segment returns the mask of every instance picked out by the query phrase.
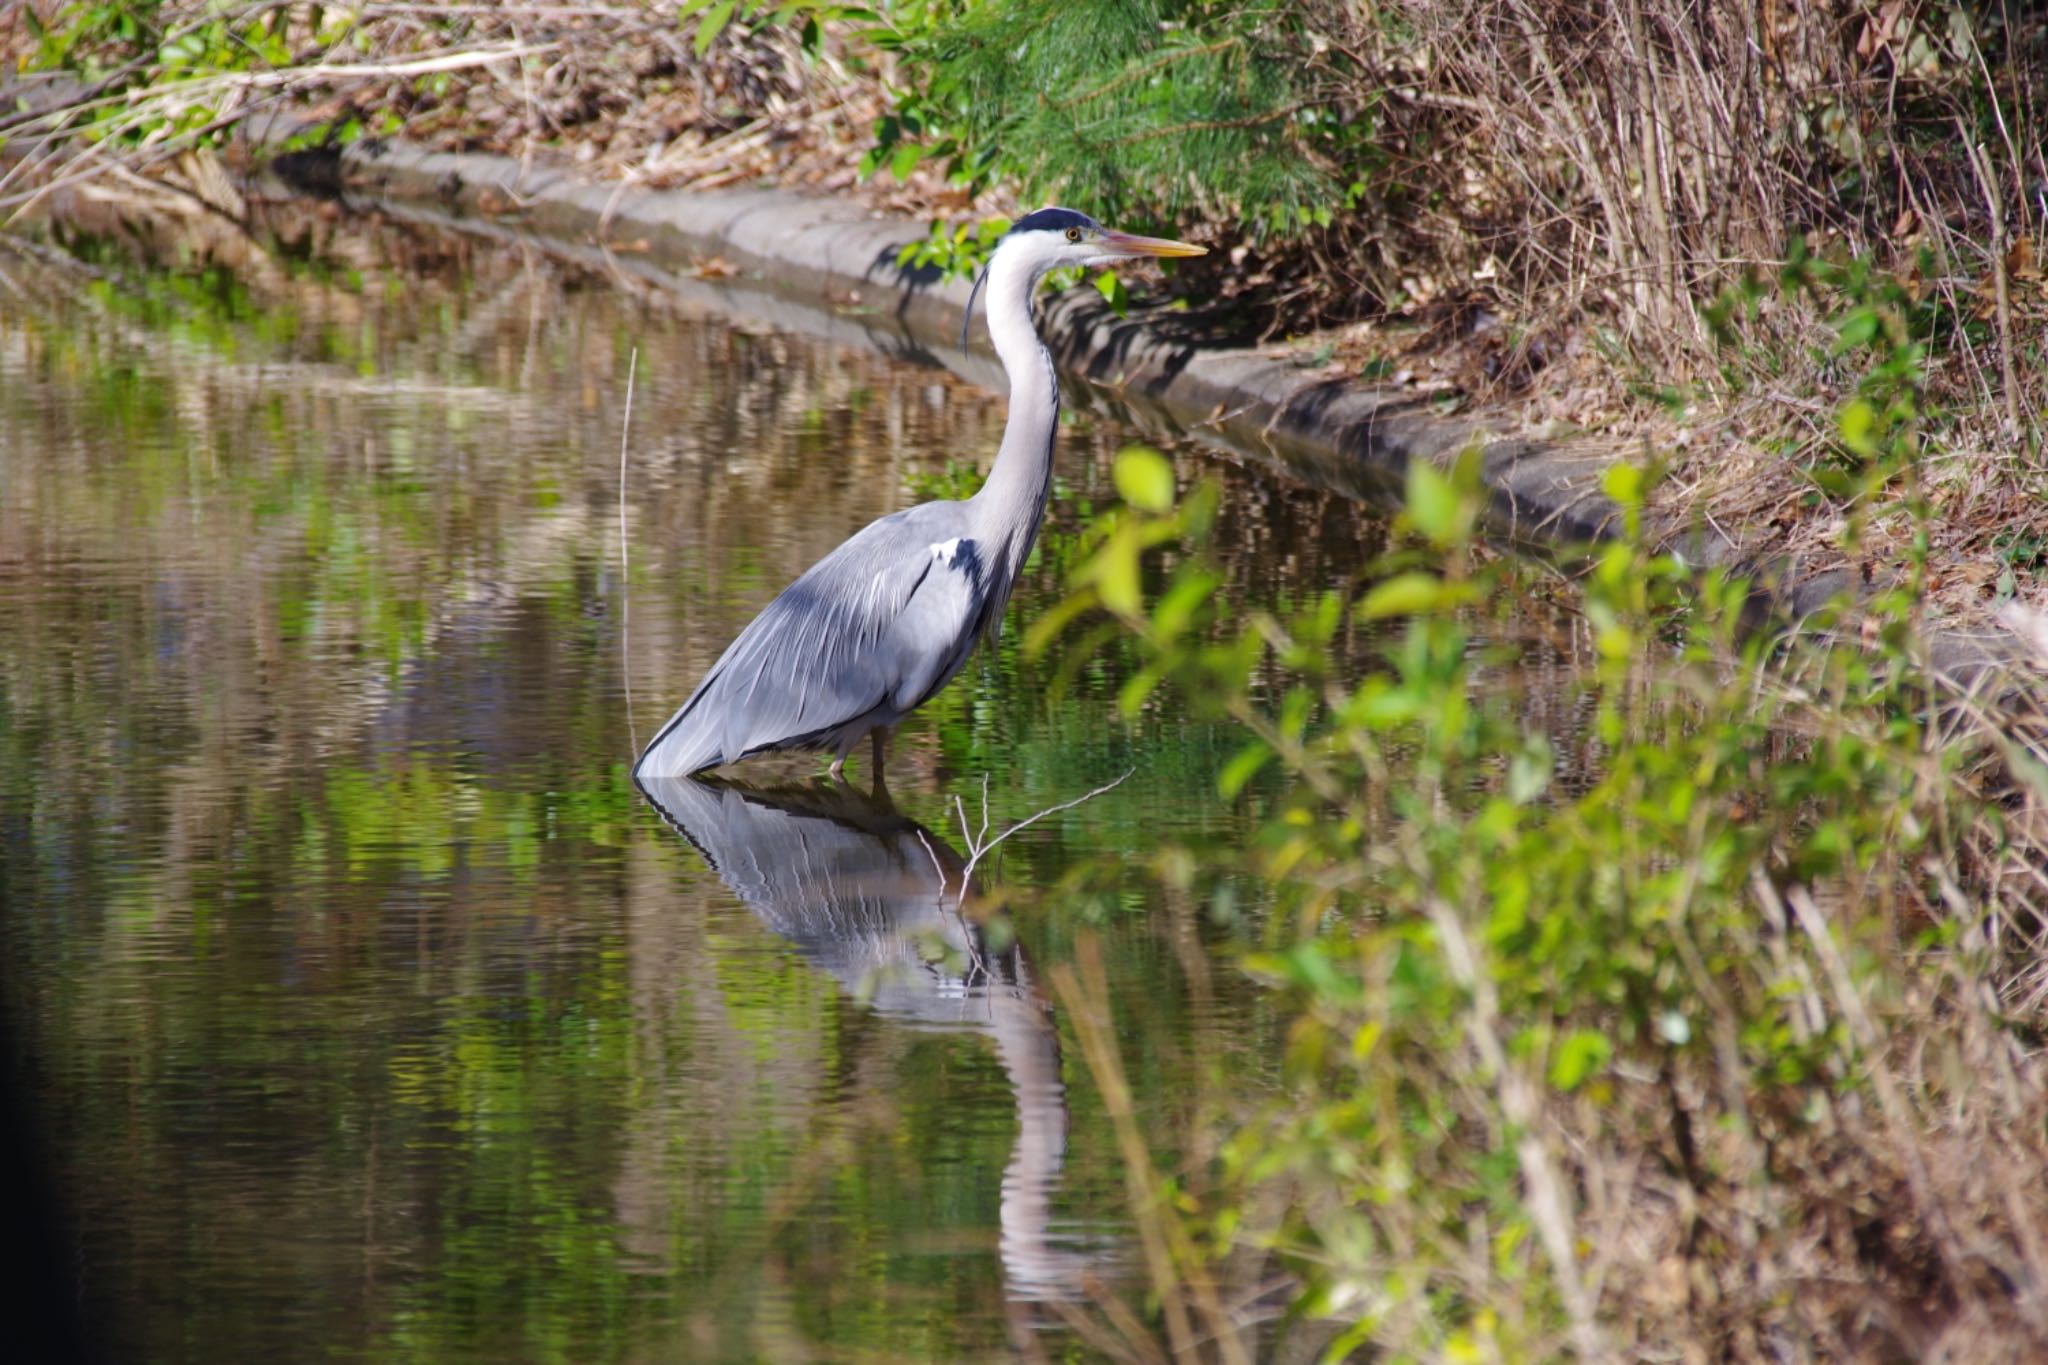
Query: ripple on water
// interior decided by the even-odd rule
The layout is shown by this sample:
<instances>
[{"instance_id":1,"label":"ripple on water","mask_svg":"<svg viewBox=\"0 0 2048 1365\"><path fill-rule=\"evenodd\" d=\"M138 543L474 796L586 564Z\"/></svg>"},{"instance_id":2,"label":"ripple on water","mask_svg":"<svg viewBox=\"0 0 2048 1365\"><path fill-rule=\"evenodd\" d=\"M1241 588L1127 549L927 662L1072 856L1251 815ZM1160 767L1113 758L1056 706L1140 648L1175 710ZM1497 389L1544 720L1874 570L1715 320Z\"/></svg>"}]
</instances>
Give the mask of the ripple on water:
<instances>
[{"instance_id":1,"label":"ripple on water","mask_svg":"<svg viewBox=\"0 0 2048 1365\"><path fill-rule=\"evenodd\" d=\"M190 289L194 267L81 235L71 266L20 279L0 327L0 931L90 1321L119 1355L156 1360L291 1357L314 1339L332 1356L453 1360L995 1357L1091 1276L1132 1273L1119 1151L1051 976L1095 932L1140 1119L1170 1166L1195 1093L1270 1086L1277 1025L1227 953L1234 930L1130 877L1079 869L1247 835L1260 800L1218 804L1212 780L1238 740L1157 705L1128 726L1114 716L1121 664L1091 664L1065 686L1010 633L897 737L893 808L817 782L809 759L769 763L664 819L627 780L626 762L754 610L853 529L912 500L910 481L995 448L1001 404L955 378L582 285L548 260L478 242L283 214L266 231L293 249L245 275ZM1234 487L1218 532L1235 599L1281 605L1338 585L1379 542L1368 517L1213 466ZM1109 501L1108 460L1130 434L1098 415L1065 432L1046 553L1019 587L1021 616L1047 608L1083 502ZM1118 788L1022 831L976 872L982 891L1014 893L1009 921L990 931L958 897L970 829L1000 828L1130 772ZM619 569L619 433L626 367L639 354L626 498L631 573Z\"/></svg>"}]
</instances>

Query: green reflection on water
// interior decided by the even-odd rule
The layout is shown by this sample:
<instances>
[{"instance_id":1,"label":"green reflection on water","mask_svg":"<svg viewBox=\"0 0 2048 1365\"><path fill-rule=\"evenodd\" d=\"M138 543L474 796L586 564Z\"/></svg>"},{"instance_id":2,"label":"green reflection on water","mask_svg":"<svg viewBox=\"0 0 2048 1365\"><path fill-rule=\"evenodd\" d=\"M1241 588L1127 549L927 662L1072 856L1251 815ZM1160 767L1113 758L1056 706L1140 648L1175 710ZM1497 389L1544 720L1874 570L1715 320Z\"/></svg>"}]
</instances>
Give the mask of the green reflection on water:
<instances>
[{"instance_id":1,"label":"green reflection on water","mask_svg":"<svg viewBox=\"0 0 2048 1365\"><path fill-rule=\"evenodd\" d=\"M0 317L0 923L7 985L77 1246L82 1303L95 1334L124 1358L687 1359L957 1359L1006 1354L1021 1331L1071 1355L1050 1308L1014 1294L998 1251L1002 1180L1020 1133L1011 1076L986 1037L881 1016L761 922L631 790L625 759L753 609L819 554L955 460L993 451L1001 407L950 377L707 320L663 298L632 300L531 258L391 227L344 236L316 217L276 222L270 241L70 242L72 265L0 256L17 308ZM978 820L984 774L998 825L1135 768L1129 783L1006 844L996 880L1017 890L1019 949L1043 970L1090 924L1101 927L1134 1086L1166 1161L1217 1090L1255 1096L1276 1065L1264 1000L1214 958L1230 930L1113 875L1046 894L1093 856L1142 857L1165 840L1238 839L1246 817L1212 800L1232 737L1164 714L1116 723L1113 662L1055 695L1055 665L1023 661L1015 629L903 733L892 781L905 812L958 845L957 795ZM1314 589L1355 562L1370 528L1341 506L1288 503L1246 481L1234 569L1253 601ZM1066 1045L1066 1156L1049 1193L1052 1241L1121 1274L1124 1189L1106 1119ZM1063 437L1061 507L1017 610L1035 612L1053 591L1077 504L1104 502L1117 429L1092 420ZM630 503L632 628L625 632L614 482L625 360L640 351Z\"/></svg>"}]
</instances>

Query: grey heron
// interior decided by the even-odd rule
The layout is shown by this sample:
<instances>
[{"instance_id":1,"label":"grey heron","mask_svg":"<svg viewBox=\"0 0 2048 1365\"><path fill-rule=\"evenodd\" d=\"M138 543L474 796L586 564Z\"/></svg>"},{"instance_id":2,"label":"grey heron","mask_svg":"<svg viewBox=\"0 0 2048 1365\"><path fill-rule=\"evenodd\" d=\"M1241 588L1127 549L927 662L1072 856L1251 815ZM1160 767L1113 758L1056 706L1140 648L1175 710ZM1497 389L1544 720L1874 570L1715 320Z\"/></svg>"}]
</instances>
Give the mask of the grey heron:
<instances>
[{"instance_id":1,"label":"grey heron","mask_svg":"<svg viewBox=\"0 0 2048 1365\"><path fill-rule=\"evenodd\" d=\"M640 778L689 774L776 749L832 751L831 774L839 777L849 750L871 734L878 781L886 731L944 687L961 669L978 641L999 631L1006 600L1033 544L1049 494L1059 399L1057 373L1032 319L1031 298L1039 279L1056 267L1103 265L1126 259L1204 255L1202 246L1112 231L1077 211L1047 207L1024 216L1002 237L968 299L968 319L985 284L989 333L1010 383L1010 409L998 454L984 486L972 498L925 503L882 517L858 532L788 586L744 628L638 758L633 773Z\"/></svg>"}]
</instances>

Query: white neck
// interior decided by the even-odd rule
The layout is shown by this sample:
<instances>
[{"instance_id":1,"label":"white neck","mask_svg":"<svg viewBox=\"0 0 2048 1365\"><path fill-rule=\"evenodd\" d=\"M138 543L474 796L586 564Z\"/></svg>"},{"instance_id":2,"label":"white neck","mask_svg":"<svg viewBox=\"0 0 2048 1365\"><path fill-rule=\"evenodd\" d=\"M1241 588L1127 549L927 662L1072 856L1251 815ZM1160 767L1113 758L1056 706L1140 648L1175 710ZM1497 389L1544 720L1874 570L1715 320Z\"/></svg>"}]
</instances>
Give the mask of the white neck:
<instances>
[{"instance_id":1,"label":"white neck","mask_svg":"<svg viewBox=\"0 0 2048 1365\"><path fill-rule=\"evenodd\" d=\"M1030 298L1047 265L1034 260L1026 242L997 250L987 281L987 318L992 341L1010 382L1010 408L1002 442L988 480L972 501L977 518L1009 549L1009 573L1013 575L1027 556L1049 496L1053 442L1058 420L1059 390L1054 365L1033 324Z\"/></svg>"}]
</instances>

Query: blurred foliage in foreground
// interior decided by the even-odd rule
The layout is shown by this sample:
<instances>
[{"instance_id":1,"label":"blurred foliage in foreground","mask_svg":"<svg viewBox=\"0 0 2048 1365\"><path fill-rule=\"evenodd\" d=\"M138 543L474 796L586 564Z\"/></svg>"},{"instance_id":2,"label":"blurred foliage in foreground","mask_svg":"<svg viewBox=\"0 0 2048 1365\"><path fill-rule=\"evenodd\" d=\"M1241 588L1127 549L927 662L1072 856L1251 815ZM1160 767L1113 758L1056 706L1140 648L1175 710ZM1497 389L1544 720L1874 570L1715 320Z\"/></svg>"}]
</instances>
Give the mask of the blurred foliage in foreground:
<instances>
[{"instance_id":1,"label":"blurred foliage in foreground","mask_svg":"<svg viewBox=\"0 0 2048 1365\"><path fill-rule=\"evenodd\" d=\"M1513 609L1531 572L1480 550L1478 461L1410 467L1403 520L1410 539L1356 582L1286 616L1226 603L1201 548L1214 491L1175 501L1171 469L1153 452L1132 448L1117 469L1126 504L1101 522L1070 599L1035 632L1039 647L1101 610L1142 639L1144 668L1122 697L1133 713L1155 692L1242 726L1245 746L1219 777L1226 798L1264 768L1292 787L1247 849L1163 847L1151 874L1178 893L1224 904L1250 878L1271 906L1263 946L1244 962L1291 1001L1286 1094L1220 1137L1215 1161L1132 1183L1160 1254L1149 1261L1167 1339L1186 1359L1244 1351L1244 1324L1217 1291L1239 1261L1276 1253L1300 1278L1295 1313L1345 1324L1324 1359L1367 1345L1393 1359L1674 1358L2028 1358L2048 1343L2034 1290L2045 1282L2048 1068L2037 1053L2042 807L2048 796L2040 745L1936 700L1916 623L1924 559L1871 603L1861 640L1796 644L1744 627L1750 584L1652 552L1639 534L1645 474L1619 466L1607 486L1628 517L1624 536L1591 551L1575 585L1599 663L1580 683L1592 737L1569 764L1482 683L1516 665L1487 616ZM1846 495L1917 479L1920 344L1868 293L1845 318L1836 358L1864 375L1836 424ZM1361 621L1405 623L1378 670L1332 668L1329 646ZM1187 555L1147 592L1146 549L1183 544ZM1061 982L1078 1019L1091 1009L1086 973ZM1096 1038L1088 1063L1115 1074L1117 1045Z\"/></svg>"}]
</instances>

